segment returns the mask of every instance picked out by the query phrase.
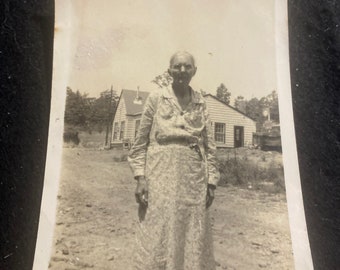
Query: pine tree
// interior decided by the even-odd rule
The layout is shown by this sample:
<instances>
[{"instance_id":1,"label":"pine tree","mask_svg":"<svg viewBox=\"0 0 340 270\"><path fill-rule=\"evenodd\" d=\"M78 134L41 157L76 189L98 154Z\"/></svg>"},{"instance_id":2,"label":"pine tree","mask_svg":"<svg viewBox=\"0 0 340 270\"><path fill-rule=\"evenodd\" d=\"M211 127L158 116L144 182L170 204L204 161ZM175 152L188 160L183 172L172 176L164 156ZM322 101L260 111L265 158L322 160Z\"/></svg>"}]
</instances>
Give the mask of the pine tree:
<instances>
[{"instance_id":1,"label":"pine tree","mask_svg":"<svg viewBox=\"0 0 340 270\"><path fill-rule=\"evenodd\" d=\"M230 102L230 98L231 94L223 83L221 83L219 87L217 89L216 93L216 97L221 101L227 104L231 103Z\"/></svg>"}]
</instances>

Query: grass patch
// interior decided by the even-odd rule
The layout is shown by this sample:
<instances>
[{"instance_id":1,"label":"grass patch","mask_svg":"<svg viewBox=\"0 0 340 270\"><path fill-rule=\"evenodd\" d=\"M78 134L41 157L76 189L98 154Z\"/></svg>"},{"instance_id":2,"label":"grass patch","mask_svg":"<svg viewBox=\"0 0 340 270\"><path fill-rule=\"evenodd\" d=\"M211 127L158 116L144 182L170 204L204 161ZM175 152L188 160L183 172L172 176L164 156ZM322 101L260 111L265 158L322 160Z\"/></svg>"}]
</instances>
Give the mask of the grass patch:
<instances>
[{"instance_id":1,"label":"grass patch","mask_svg":"<svg viewBox=\"0 0 340 270\"><path fill-rule=\"evenodd\" d=\"M230 184L251 189L262 190L271 193L280 193L285 191L284 178L284 173L280 153L264 152L260 150L240 149L229 149L225 150L219 150L217 157L221 178L219 185L224 186Z\"/></svg>"},{"instance_id":2,"label":"grass patch","mask_svg":"<svg viewBox=\"0 0 340 270\"><path fill-rule=\"evenodd\" d=\"M105 132L90 131L85 129L82 127L66 125L64 129L64 142L66 147L74 147L95 148L104 148L105 144L106 134Z\"/></svg>"},{"instance_id":3,"label":"grass patch","mask_svg":"<svg viewBox=\"0 0 340 270\"><path fill-rule=\"evenodd\" d=\"M105 145L105 133L93 132L95 131L91 132L92 133L82 131L82 132L79 133L79 137L81 141L81 146L87 148L103 148Z\"/></svg>"}]
</instances>

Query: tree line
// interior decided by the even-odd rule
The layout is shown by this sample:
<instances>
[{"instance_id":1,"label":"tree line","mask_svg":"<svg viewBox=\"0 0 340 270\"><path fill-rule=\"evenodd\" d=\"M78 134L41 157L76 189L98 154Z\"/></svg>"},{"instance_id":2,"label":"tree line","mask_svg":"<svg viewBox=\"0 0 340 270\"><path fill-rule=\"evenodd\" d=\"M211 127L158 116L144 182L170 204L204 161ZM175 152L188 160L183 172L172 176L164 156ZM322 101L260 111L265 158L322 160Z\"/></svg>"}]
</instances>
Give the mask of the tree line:
<instances>
[{"instance_id":1,"label":"tree line","mask_svg":"<svg viewBox=\"0 0 340 270\"><path fill-rule=\"evenodd\" d=\"M82 93L78 90L74 91L69 87L67 87L66 101L65 110L64 120L66 125L74 127L78 127L89 131L90 132L94 130L101 132L112 125L113 115L118 102L119 97L115 93L112 89L101 92L99 98L94 98L88 97L88 93Z\"/></svg>"},{"instance_id":2,"label":"tree line","mask_svg":"<svg viewBox=\"0 0 340 270\"><path fill-rule=\"evenodd\" d=\"M279 110L278 97L277 93L274 89L271 93L266 96L259 99L255 97L249 100L246 99L242 96L238 96L235 100L234 107L240 111L244 113L251 118L257 121L262 123L270 117L271 121L278 123L280 122L279 114Z\"/></svg>"},{"instance_id":3,"label":"tree line","mask_svg":"<svg viewBox=\"0 0 340 270\"><path fill-rule=\"evenodd\" d=\"M276 123L280 122L279 114L279 110L278 97L277 93L274 89L270 94L259 99L255 97L248 100L242 96L238 96L235 100L233 106L235 108L249 117L256 121L257 125L257 130L261 132L264 128L263 125L268 121ZM231 94L224 84L222 82L219 87L217 87L216 93L216 97L221 101L229 105L230 101Z\"/></svg>"}]
</instances>

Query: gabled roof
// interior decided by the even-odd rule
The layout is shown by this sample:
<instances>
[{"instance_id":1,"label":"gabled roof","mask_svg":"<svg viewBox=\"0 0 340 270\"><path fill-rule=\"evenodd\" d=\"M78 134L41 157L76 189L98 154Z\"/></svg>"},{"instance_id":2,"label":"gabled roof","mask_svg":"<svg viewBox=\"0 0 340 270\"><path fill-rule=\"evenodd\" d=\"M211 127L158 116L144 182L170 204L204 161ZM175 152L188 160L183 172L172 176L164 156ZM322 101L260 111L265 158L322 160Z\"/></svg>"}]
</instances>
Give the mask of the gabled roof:
<instances>
[{"instance_id":1,"label":"gabled roof","mask_svg":"<svg viewBox=\"0 0 340 270\"><path fill-rule=\"evenodd\" d=\"M120 101L124 100L126 109L126 115L137 115L142 113L145 102L149 94L149 92L139 91L139 93L140 103L133 102L136 100L137 95L137 91L135 90L131 90L123 89L121 94Z\"/></svg>"},{"instance_id":2,"label":"gabled roof","mask_svg":"<svg viewBox=\"0 0 340 270\"><path fill-rule=\"evenodd\" d=\"M209 96L213 98L219 102L232 109L239 113L255 122L256 122L256 120L248 116L244 113L234 107L233 107L230 105L225 103L220 100L215 96L211 94L205 94L204 97L205 97Z\"/></svg>"}]
</instances>

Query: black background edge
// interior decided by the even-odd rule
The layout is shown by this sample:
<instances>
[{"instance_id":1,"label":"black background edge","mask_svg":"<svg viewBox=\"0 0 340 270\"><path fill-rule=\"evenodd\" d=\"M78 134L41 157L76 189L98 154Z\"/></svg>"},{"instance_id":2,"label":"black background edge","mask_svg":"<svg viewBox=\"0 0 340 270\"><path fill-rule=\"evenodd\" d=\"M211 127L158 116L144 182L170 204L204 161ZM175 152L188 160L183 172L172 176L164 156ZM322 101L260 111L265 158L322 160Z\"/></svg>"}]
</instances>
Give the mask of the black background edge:
<instances>
[{"instance_id":1,"label":"black background edge","mask_svg":"<svg viewBox=\"0 0 340 270\"><path fill-rule=\"evenodd\" d=\"M43 184L48 132L51 90L54 19L54 1L49 0L29 2L4 0L0 4L2 11L1 15L0 82L1 87L0 98L1 117L0 144L1 167L0 194L0 244L0 269L32 269ZM300 171L307 225L313 260L314 270L339 269L340 261L339 247L340 223L339 216L340 184L339 109L340 70L339 7L336 1L312 1L302 0L298 1L288 0L291 78L294 116Z\"/></svg>"},{"instance_id":2,"label":"black background edge","mask_svg":"<svg viewBox=\"0 0 340 270\"><path fill-rule=\"evenodd\" d=\"M292 98L298 157L306 220L314 268L322 270L340 269L340 237L339 206L340 194L340 143L339 139L340 131L339 105L340 99L340 31L339 4L335 1L303 1L289 0L288 10L289 26L289 44Z\"/></svg>"},{"instance_id":3,"label":"black background edge","mask_svg":"<svg viewBox=\"0 0 340 270\"><path fill-rule=\"evenodd\" d=\"M43 184L48 134L53 60L54 12L54 1L49 0L41 1L17 1L3 0L0 4L0 34L0 86L1 129L0 134L0 173L1 177L0 184L0 270L32 269L39 218Z\"/></svg>"}]
</instances>

